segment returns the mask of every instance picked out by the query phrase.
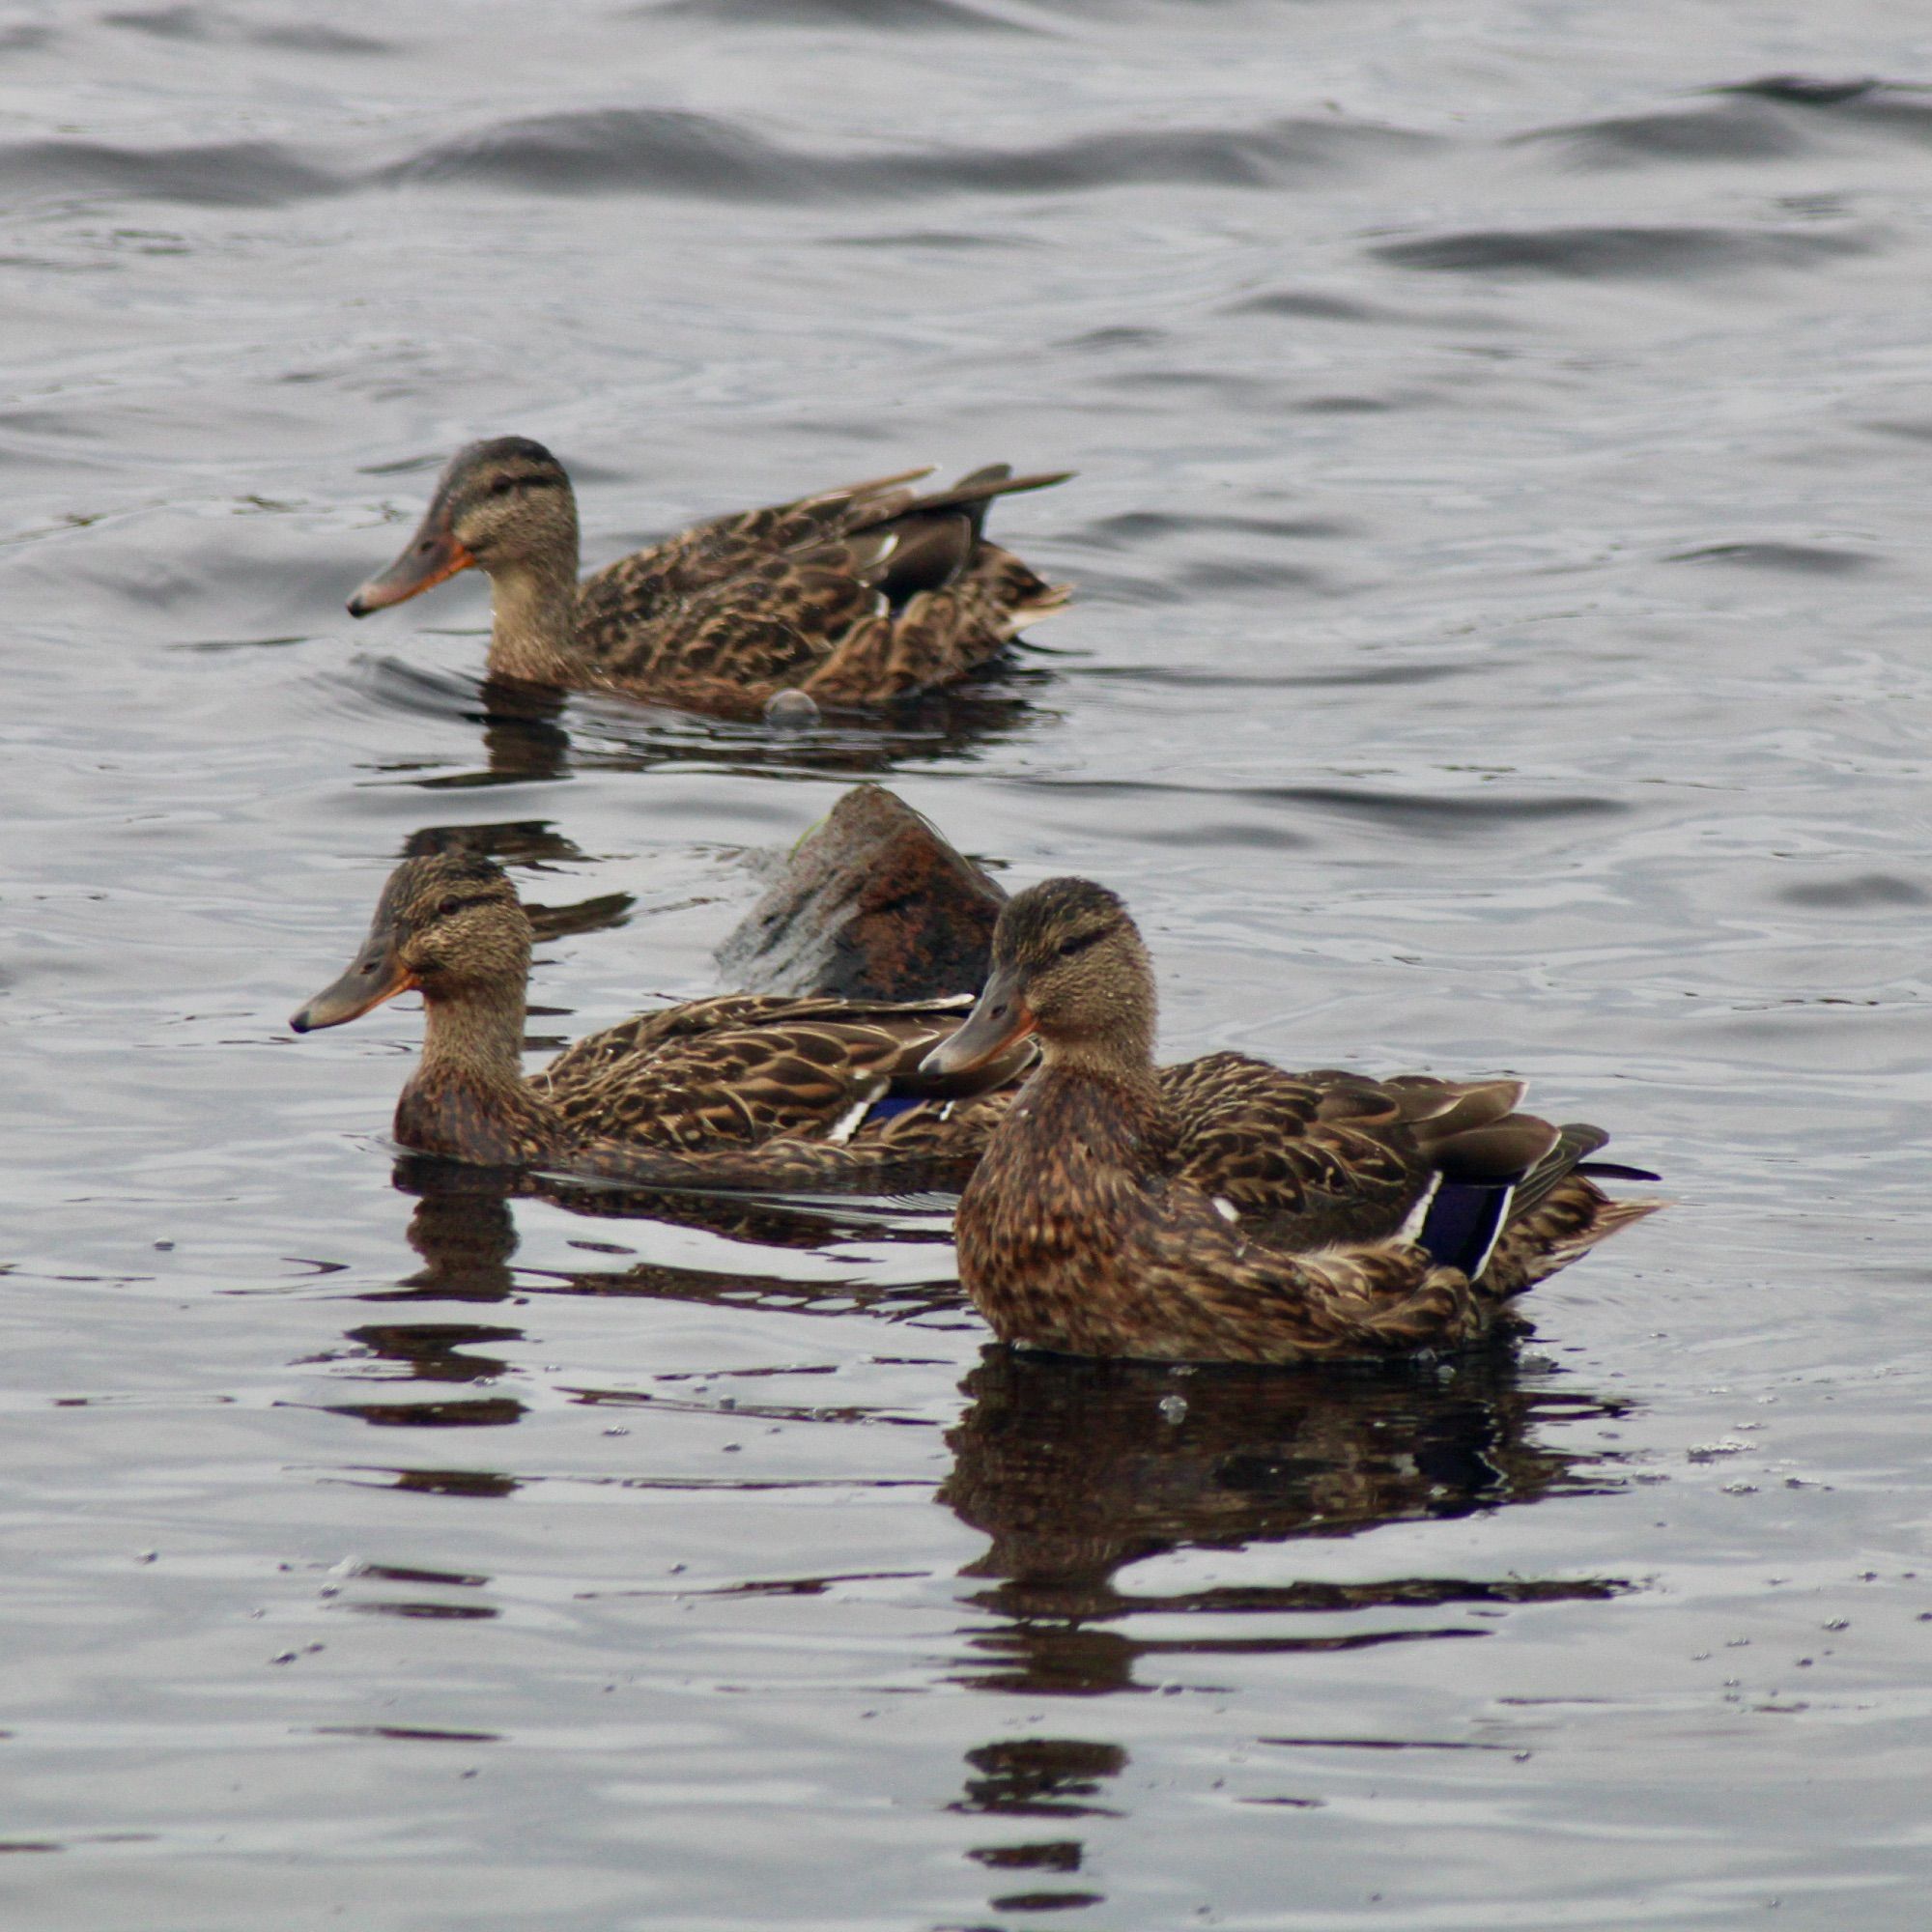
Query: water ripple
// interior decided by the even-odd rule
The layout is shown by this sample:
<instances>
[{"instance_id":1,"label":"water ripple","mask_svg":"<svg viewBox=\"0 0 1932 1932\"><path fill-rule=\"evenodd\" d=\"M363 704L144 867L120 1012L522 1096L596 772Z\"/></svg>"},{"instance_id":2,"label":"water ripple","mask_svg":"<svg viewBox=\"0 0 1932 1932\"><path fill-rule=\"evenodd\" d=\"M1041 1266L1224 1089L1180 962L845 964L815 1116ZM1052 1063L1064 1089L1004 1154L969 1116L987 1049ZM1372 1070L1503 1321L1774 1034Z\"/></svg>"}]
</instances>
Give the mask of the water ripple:
<instances>
[{"instance_id":1,"label":"water ripple","mask_svg":"<svg viewBox=\"0 0 1932 1932\"><path fill-rule=\"evenodd\" d=\"M1602 167L1695 162L1779 160L1820 149L1828 135L1838 130L1867 130L1922 145L1932 138L1932 103L1923 91L1866 80L1833 82L1786 76L1709 89L1696 103L1539 129L1518 138L1523 143L1561 143L1579 165Z\"/></svg>"},{"instance_id":2,"label":"water ripple","mask_svg":"<svg viewBox=\"0 0 1932 1932\"><path fill-rule=\"evenodd\" d=\"M1521 792L1466 794L1425 793L1385 787L1311 784L1288 785L1192 784L1112 779L1108 780L1035 780L1033 786L1093 797L1195 796L1225 803L1241 802L1311 807L1399 826L1420 836L1460 838L1474 829L1561 818L1609 816L1627 813L1632 808L1617 799L1585 793L1529 795Z\"/></svg>"},{"instance_id":3,"label":"water ripple","mask_svg":"<svg viewBox=\"0 0 1932 1932\"><path fill-rule=\"evenodd\" d=\"M364 34L325 23L301 20L258 24L222 13L186 4L106 14L102 23L160 40L193 43L248 42L299 53L366 55L390 51L387 43Z\"/></svg>"},{"instance_id":4,"label":"water ripple","mask_svg":"<svg viewBox=\"0 0 1932 1932\"><path fill-rule=\"evenodd\" d=\"M669 5L643 10L653 18L684 18L728 28L770 26L830 30L860 28L868 33L904 34L958 32L1009 35L1033 34L1039 30L1002 17L960 0L671 0Z\"/></svg>"},{"instance_id":5,"label":"water ripple","mask_svg":"<svg viewBox=\"0 0 1932 1932\"><path fill-rule=\"evenodd\" d=\"M1607 224L1556 226L1517 230L1477 229L1378 244L1369 251L1378 258L1403 268L1484 274L1526 274L1583 279L1668 279L1726 273L1752 268L1804 268L1870 250L1873 242L1860 236L1707 225L1663 226Z\"/></svg>"},{"instance_id":6,"label":"water ripple","mask_svg":"<svg viewBox=\"0 0 1932 1932\"><path fill-rule=\"evenodd\" d=\"M1776 158L1800 152L1808 144L1804 130L1790 118L1761 100L1734 98L1689 109L1617 117L1590 123L1536 130L1519 138L1522 144L1561 143L1579 163L1600 166L1707 160L1759 160Z\"/></svg>"},{"instance_id":7,"label":"water ripple","mask_svg":"<svg viewBox=\"0 0 1932 1932\"><path fill-rule=\"evenodd\" d=\"M1793 572L1814 576L1844 576L1865 571L1882 562L1875 554L1823 545L1775 541L1720 543L1674 553L1666 560L1675 562L1728 563L1747 568Z\"/></svg>"},{"instance_id":8,"label":"water ripple","mask_svg":"<svg viewBox=\"0 0 1932 1932\"><path fill-rule=\"evenodd\" d=\"M104 192L211 206L267 206L331 193L342 185L336 177L299 158L279 144L266 141L216 142L167 148L120 147L98 141L55 138L0 145L0 177L11 193L88 194Z\"/></svg>"},{"instance_id":9,"label":"water ripple","mask_svg":"<svg viewBox=\"0 0 1932 1932\"><path fill-rule=\"evenodd\" d=\"M660 108L610 108L546 115L498 125L437 143L382 171L381 179L402 182L481 181L548 193L669 191L701 199L802 202L974 191L1000 193L1065 192L1152 184L1208 187L1273 187L1335 172L1357 152L1403 151L1428 144L1425 137L1387 128L1288 118L1249 128L1188 128L1094 131L1032 148L931 147L876 155L816 155L790 148L713 116Z\"/></svg>"}]
</instances>

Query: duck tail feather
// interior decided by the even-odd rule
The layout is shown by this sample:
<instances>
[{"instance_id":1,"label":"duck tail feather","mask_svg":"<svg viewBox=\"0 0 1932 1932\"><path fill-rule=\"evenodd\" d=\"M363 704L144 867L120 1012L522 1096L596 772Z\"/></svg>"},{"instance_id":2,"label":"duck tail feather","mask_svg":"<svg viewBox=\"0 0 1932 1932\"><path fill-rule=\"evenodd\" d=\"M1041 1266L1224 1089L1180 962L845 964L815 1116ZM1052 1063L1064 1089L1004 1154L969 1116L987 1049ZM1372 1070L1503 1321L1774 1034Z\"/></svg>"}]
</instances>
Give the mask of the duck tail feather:
<instances>
[{"instance_id":1,"label":"duck tail feather","mask_svg":"<svg viewBox=\"0 0 1932 1932\"><path fill-rule=\"evenodd\" d=\"M1634 1165L1616 1162L1592 1160L1579 1162L1571 1172L1586 1177L1617 1179L1655 1183L1661 1182L1662 1178L1660 1174Z\"/></svg>"}]
</instances>

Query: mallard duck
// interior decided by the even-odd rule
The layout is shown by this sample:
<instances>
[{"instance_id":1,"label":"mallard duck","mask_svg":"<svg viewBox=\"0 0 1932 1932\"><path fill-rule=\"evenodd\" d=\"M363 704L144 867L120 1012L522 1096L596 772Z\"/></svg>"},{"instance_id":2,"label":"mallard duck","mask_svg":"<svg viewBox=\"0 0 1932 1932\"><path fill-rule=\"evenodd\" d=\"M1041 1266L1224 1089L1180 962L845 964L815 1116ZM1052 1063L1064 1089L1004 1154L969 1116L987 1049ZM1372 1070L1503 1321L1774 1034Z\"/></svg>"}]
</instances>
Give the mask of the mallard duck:
<instances>
[{"instance_id":1,"label":"mallard duck","mask_svg":"<svg viewBox=\"0 0 1932 1932\"><path fill-rule=\"evenodd\" d=\"M925 469L832 489L786 504L719 517L625 557L580 581L578 512L570 480L553 453L531 440L508 436L466 446L445 467L420 526L394 563L358 588L347 608L357 618L412 597L467 568L481 568L493 582L493 632L487 669L494 676L565 688L593 688L718 715L754 716L781 693L799 692L818 705L860 706L955 682L988 662L1023 626L1059 609L1068 595L982 536L991 498L1061 482L1067 472L1014 477L1007 466L989 467L924 497L910 487Z\"/></svg>"},{"instance_id":2,"label":"mallard duck","mask_svg":"<svg viewBox=\"0 0 1932 1932\"><path fill-rule=\"evenodd\" d=\"M1454 1082L1414 1075L1380 1082L1335 1069L1296 1075L1231 1052L1158 1070L1153 1064L1156 1004L1150 955L1120 898L1091 881L1056 878L1018 894L1002 909L993 943L993 970L969 1020L924 1062L933 1076L961 1077L1037 1038L1041 1063L997 1125L957 1207L960 1280L1001 1339L1083 1355L1271 1362L1374 1355L1464 1343L1488 1326L1510 1298L1662 1204L1608 1199L1587 1174L1637 1172L1587 1162L1607 1137L1592 1126L1558 1127L1515 1110L1524 1090L1516 1080Z\"/></svg>"},{"instance_id":3,"label":"mallard duck","mask_svg":"<svg viewBox=\"0 0 1932 1932\"><path fill-rule=\"evenodd\" d=\"M509 878L489 859L450 850L405 860L386 880L367 940L347 972L292 1016L298 1034L349 1022L407 989L421 990L427 1018L422 1057L404 1088L393 1122L396 1140L420 1151L489 1165L529 1165L635 1183L746 1188L883 1185L903 1174L953 1171L974 1159L1009 1095L1020 1062L958 1079L921 1075L920 1061L961 1023L968 999L863 1005L827 997L721 995L640 1015L575 1043L533 1076L521 1066L532 926Z\"/></svg>"}]
</instances>

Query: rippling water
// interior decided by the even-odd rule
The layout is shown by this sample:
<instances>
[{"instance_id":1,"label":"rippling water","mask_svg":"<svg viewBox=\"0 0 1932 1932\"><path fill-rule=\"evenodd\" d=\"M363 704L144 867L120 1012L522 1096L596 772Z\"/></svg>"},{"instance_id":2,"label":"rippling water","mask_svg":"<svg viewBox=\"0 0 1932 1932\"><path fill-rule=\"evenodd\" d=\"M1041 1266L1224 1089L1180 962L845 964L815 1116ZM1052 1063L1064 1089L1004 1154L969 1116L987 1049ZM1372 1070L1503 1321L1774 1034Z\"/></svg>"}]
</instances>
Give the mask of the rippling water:
<instances>
[{"instance_id":1,"label":"rippling water","mask_svg":"<svg viewBox=\"0 0 1932 1932\"><path fill-rule=\"evenodd\" d=\"M1911 9L1040 0L675 0L667 5L162 4L0 12L0 624L6 650L4 1448L12 1554L0 1577L0 1895L23 1926L927 1928L1918 1926L1927 1873L1926 985L1932 33ZM716 984L711 951L758 893L755 867L870 773L1017 881L1078 868L1123 891L1157 950L1167 1050L1532 1075L1548 1110L1605 1122L1683 1204L1537 1293L1533 1338L1451 1367L1371 1378L1160 1374L1006 1359L959 1301L932 1204L663 1221L605 1217L403 1165L381 1139L420 1024L404 1011L297 1045L283 1016L346 960L391 859L424 826L472 825L560 921L533 988L547 1040ZM919 462L1078 468L1075 483L998 506L997 531L1080 597L1000 679L884 724L783 737L576 699L551 717L493 712L478 685L486 605L473 579L356 627L340 601L393 547L453 446L509 429L550 441L579 477L591 561L696 515Z\"/></svg>"}]
</instances>

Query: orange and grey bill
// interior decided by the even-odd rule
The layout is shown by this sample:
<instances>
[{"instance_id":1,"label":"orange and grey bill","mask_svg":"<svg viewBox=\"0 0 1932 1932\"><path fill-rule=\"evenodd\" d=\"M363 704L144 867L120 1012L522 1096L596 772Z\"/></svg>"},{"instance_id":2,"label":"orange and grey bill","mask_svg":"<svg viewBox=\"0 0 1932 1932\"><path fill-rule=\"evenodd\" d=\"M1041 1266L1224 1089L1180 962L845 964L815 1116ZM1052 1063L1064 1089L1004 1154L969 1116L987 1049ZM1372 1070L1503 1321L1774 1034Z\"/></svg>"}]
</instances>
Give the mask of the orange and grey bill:
<instances>
[{"instance_id":1,"label":"orange and grey bill","mask_svg":"<svg viewBox=\"0 0 1932 1932\"><path fill-rule=\"evenodd\" d=\"M350 614L359 617L410 599L474 564L475 558L449 530L436 528L426 523L391 565L363 583L347 603Z\"/></svg>"},{"instance_id":2,"label":"orange and grey bill","mask_svg":"<svg viewBox=\"0 0 1932 1932\"><path fill-rule=\"evenodd\" d=\"M953 1035L928 1054L921 1065L921 1072L933 1075L958 1074L980 1067L1016 1045L1036 1029L1036 1019L1018 991L1018 974L1005 967L995 970L967 1019Z\"/></svg>"},{"instance_id":3,"label":"orange and grey bill","mask_svg":"<svg viewBox=\"0 0 1932 1932\"><path fill-rule=\"evenodd\" d=\"M291 1017L290 1025L298 1034L346 1023L416 985L416 980L401 963L390 935L373 935L361 953L340 978L311 999Z\"/></svg>"}]
</instances>

